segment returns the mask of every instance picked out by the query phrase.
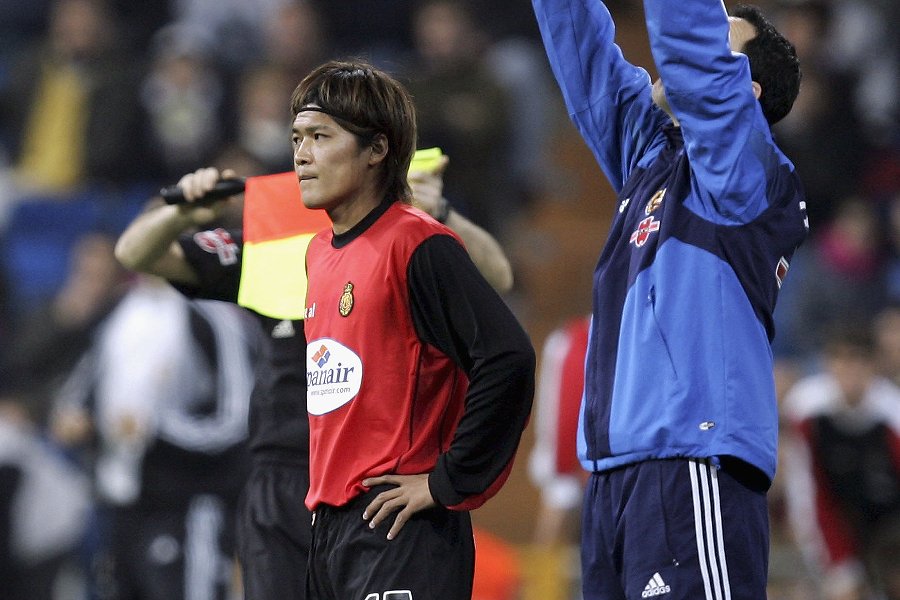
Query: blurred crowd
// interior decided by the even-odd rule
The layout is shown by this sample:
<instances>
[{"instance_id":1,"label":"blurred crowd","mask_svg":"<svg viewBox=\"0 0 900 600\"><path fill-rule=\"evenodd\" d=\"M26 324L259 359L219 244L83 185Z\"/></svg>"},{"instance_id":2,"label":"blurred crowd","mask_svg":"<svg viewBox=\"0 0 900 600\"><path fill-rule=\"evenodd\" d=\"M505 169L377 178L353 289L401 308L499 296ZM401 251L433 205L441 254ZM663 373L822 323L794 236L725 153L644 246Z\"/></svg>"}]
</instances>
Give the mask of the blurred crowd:
<instances>
[{"instance_id":1,"label":"blurred crowd","mask_svg":"<svg viewBox=\"0 0 900 600\"><path fill-rule=\"evenodd\" d=\"M221 381L220 341L237 335L252 363L254 342L234 315L186 307L152 282L122 271L111 254L117 235L157 190L200 166L229 167L246 176L291 170L288 97L305 73L329 57L364 56L404 80L417 102L420 148L438 146L450 157L443 190L452 205L506 244L543 239L528 232L540 208L566 212L567 171L558 168L552 140L569 126L559 94L553 83L527 0L384 0L374 3L357 0L3 0L0 17L0 598L41 600L75 589L97 598L117 596L103 587L101 546L116 536L108 532L124 509L147 506L198 512L200 522L225 527L236 486L193 486L189 495L172 489L172 481L191 480L189 469L215 469L223 457L240 465L240 409L221 389L240 389L241 381ZM900 4L894 0L759 0L799 51L804 83L793 113L775 128L776 139L796 165L808 193L811 236L789 266L776 313L777 380L783 405L783 461L773 489L773 598L900 599L900 236L900 35ZM639 40L644 28L639 0L609 0L624 35ZM174 342L186 330L204 350L208 375L200 382L177 360L190 351ZM540 289L531 289L524 279L510 298L528 326ZM585 311L584 299L545 317L559 326ZM235 585L226 555L210 577L217 586ZM169 458L188 472L162 476L150 468ZM572 541L548 531L544 522L537 543L553 546ZM179 324L148 329L139 325L149 315ZM599 252L605 230L578 242ZM517 271L528 270L522 261L547 249L512 256ZM173 548L159 542L159 561L172 560ZM597 177L597 197L609 198L606 181Z\"/></svg>"},{"instance_id":2,"label":"blurred crowd","mask_svg":"<svg viewBox=\"0 0 900 600\"><path fill-rule=\"evenodd\" d=\"M781 30L796 44L804 71L801 93L792 113L775 129L778 140L797 167L808 193L811 236L794 258L777 307L776 381L781 393L782 422L781 469L772 491L776 548L771 564L786 598L807 598L812 590L827 599L900 598L900 361L900 299L897 274L900 251L900 166L898 148L900 38L889 31L900 14L897 2L862 1L834 2L808 0L778 7Z\"/></svg>"}]
</instances>

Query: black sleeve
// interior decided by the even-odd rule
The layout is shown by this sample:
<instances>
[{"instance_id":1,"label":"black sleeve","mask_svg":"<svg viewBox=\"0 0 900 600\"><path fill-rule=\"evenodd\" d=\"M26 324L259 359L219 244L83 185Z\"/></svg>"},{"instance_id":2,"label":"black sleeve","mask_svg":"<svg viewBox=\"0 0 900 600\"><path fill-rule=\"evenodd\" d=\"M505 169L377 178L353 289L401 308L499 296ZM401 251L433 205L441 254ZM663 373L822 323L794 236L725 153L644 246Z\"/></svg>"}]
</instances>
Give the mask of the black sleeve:
<instances>
[{"instance_id":1,"label":"black sleeve","mask_svg":"<svg viewBox=\"0 0 900 600\"><path fill-rule=\"evenodd\" d=\"M452 507L465 504L475 496L488 495L507 474L530 414L534 392L535 353L529 337L503 300L483 278L462 246L453 237L439 235L428 239L413 253L408 269L408 281L412 315L417 333L423 341L443 351L463 369L469 379L465 410L448 451L441 455L428 481L433 496L442 505Z\"/></svg>"},{"instance_id":2,"label":"black sleeve","mask_svg":"<svg viewBox=\"0 0 900 600\"><path fill-rule=\"evenodd\" d=\"M188 297L194 299L220 300L233 303L237 302L241 274L243 251L242 231L237 230L215 229L180 236L178 241L184 252L185 258L198 276L200 282L197 287L172 284L176 289Z\"/></svg>"}]
</instances>

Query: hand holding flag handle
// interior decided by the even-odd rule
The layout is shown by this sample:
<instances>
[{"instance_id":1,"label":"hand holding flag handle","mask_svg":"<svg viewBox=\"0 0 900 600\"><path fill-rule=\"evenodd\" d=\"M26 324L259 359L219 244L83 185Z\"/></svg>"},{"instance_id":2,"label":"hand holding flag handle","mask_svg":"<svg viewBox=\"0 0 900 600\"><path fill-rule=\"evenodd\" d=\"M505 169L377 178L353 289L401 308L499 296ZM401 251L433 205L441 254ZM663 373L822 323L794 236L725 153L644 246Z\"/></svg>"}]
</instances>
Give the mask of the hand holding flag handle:
<instances>
[{"instance_id":1,"label":"hand holding flag handle","mask_svg":"<svg viewBox=\"0 0 900 600\"><path fill-rule=\"evenodd\" d=\"M208 202L217 200L238 194L244 191L246 182L245 178L226 178L218 181L213 188L206 193L199 202ZM173 205L188 203L181 188L177 185L172 185L163 188L160 193L166 204Z\"/></svg>"}]
</instances>

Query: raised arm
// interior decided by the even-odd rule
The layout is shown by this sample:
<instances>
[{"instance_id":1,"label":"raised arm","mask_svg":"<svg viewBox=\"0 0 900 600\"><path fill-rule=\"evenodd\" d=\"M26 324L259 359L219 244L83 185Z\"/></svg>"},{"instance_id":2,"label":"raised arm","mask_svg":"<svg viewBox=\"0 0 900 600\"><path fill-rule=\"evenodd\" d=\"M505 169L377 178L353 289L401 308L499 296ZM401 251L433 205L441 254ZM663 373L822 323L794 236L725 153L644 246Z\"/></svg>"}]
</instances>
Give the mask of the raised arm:
<instances>
[{"instance_id":1,"label":"raised arm","mask_svg":"<svg viewBox=\"0 0 900 600\"><path fill-rule=\"evenodd\" d=\"M441 220L458 234L463 241L471 258L485 279L499 292L504 293L512 289L513 275L511 266L501 246L492 235L451 208L442 194L443 184L442 176L449 160L447 156L442 156L434 171L409 171L408 180L413 193L413 204L437 219Z\"/></svg>"},{"instance_id":2,"label":"raised arm","mask_svg":"<svg viewBox=\"0 0 900 600\"><path fill-rule=\"evenodd\" d=\"M199 282L198 275L186 260L182 248L176 241L179 235L190 228L203 226L218 218L231 200L227 199L211 204L200 205L195 202L222 177L229 177L234 175L227 171L220 173L216 168L203 168L182 177L178 184L184 191L187 202L180 205L154 204L135 219L120 236L115 249L115 255L122 265L131 270L159 276L173 283L191 286L196 286Z\"/></svg>"},{"instance_id":3,"label":"raised arm","mask_svg":"<svg viewBox=\"0 0 900 600\"><path fill-rule=\"evenodd\" d=\"M710 219L732 223L749 222L768 207L766 186L772 175L786 161L774 145L768 124L756 96L747 57L731 47L729 18L720 0L682 0L676 10L666 0L645 0L645 11L651 48L661 78L665 85L667 100L682 129L695 180L701 193L692 209Z\"/></svg>"},{"instance_id":4,"label":"raised arm","mask_svg":"<svg viewBox=\"0 0 900 600\"><path fill-rule=\"evenodd\" d=\"M607 7L598 0L533 0L533 6L549 61L572 119L615 189L619 190L639 157L654 140L658 125L667 117L653 106L650 91L650 78L646 71L627 62L618 46L614 43L615 27Z\"/></svg>"}]
</instances>

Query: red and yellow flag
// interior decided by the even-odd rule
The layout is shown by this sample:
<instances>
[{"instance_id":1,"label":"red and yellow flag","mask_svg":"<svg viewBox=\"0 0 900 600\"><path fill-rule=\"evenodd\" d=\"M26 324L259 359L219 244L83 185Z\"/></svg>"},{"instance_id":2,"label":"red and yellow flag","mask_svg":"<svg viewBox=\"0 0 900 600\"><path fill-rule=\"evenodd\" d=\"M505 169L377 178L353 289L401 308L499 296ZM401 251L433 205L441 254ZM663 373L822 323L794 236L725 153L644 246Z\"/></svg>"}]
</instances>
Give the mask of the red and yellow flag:
<instances>
[{"instance_id":1,"label":"red and yellow flag","mask_svg":"<svg viewBox=\"0 0 900 600\"><path fill-rule=\"evenodd\" d=\"M302 204L298 179L293 171L280 174L247 178L245 191L243 223L244 244L241 279L238 297L238 304L272 318L298 320L303 318L307 285L305 258L307 248L314 234L332 225L324 210L309 210Z\"/></svg>"},{"instance_id":2,"label":"red and yellow flag","mask_svg":"<svg viewBox=\"0 0 900 600\"><path fill-rule=\"evenodd\" d=\"M238 304L271 318L298 320L303 319L307 286L305 263L306 250L313 236L319 231L332 226L325 210L309 210L302 204L299 183L294 171L278 174L246 178L243 223L244 244L241 279L238 297ZM433 171L438 166L442 153L438 147L415 151L410 170Z\"/></svg>"}]
</instances>

